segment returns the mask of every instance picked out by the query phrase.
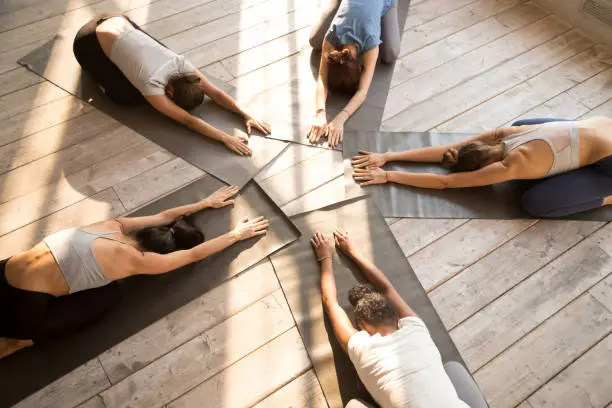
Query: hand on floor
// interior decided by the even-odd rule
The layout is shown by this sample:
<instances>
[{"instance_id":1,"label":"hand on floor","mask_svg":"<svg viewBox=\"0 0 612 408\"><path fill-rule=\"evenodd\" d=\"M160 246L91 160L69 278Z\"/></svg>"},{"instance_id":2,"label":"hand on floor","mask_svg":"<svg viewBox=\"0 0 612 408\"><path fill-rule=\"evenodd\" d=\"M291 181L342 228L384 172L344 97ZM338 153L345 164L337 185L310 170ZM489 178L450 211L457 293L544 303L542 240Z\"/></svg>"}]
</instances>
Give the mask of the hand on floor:
<instances>
[{"instance_id":1,"label":"hand on floor","mask_svg":"<svg viewBox=\"0 0 612 408\"><path fill-rule=\"evenodd\" d=\"M326 133L328 137L328 146L332 148L336 147L343 139L343 122L339 120L335 119L327 125L326 129Z\"/></svg>"},{"instance_id":2,"label":"hand on floor","mask_svg":"<svg viewBox=\"0 0 612 408\"><path fill-rule=\"evenodd\" d=\"M327 122L326 115L325 111L320 111L315 114L312 120L310 129L307 135L307 137L310 143L314 144L318 143L320 138L325 135L327 126Z\"/></svg>"},{"instance_id":3,"label":"hand on floor","mask_svg":"<svg viewBox=\"0 0 612 408\"><path fill-rule=\"evenodd\" d=\"M355 252L355 248L352 241L350 239L347 232L339 228L333 232L336 247L343 253L348 255Z\"/></svg>"},{"instance_id":4,"label":"hand on floor","mask_svg":"<svg viewBox=\"0 0 612 408\"><path fill-rule=\"evenodd\" d=\"M223 142L225 146L236 153L240 155L251 155L252 151L247 145L248 139L244 137L234 137L226 134L224 138L223 137Z\"/></svg>"},{"instance_id":5,"label":"hand on floor","mask_svg":"<svg viewBox=\"0 0 612 408\"><path fill-rule=\"evenodd\" d=\"M381 167L388 163L384 153L374 153L364 150L360 150L358 155L353 157L352 162L353 167L358 168L377 167Z\"/></svg>"},{"instance_id":6,"label":"hand on floor","mask_svg":"<svg viewBox=\"0 0 612 408\"><path fill-rule=\"evenodd\" d=\"M316 232L311 241L312 246L318 261L320 262L326 259L331 259L333 256L333 249L332 244L321 232Z\"/></svg>"},{"instance_id":7,"label":"hand on floor","mask_svg":"<svg viewBox=\"0 0 612 408\"><path fill-rule=\"evenodd\" d=\"M248 116L245 120L245 124L247 131L247 135L251 135L253 128L260 131L265 135L269 135L271 132L271 126L266 122L262 120L258 120Z\"/></svg>"},{"instance_id":8,"label":"hand on floor","mask_svg":"<svg viewBox=\"0 0 612 408\"><path fill-rule=\"evenodd\" d=\"M269 221L262 216L261 216L249 221L248 217L243 218L237 226L232 230L232 234L239 241L245 240L254 237L266 234L269 225Z\"/></svg>"},{"instance_id":9,"label":"hand on floor","mask_svg":"<svg viewBox=\"0 0 612 408\"><path fill-rule=\"evenodd\" d=\"M388 183L387 172L378 167L370 167L366 169L360 169L358 168L354 169L353 176L354 180L359 183L360 186L365 186L377 184L383 184Z\"/></svg>"},{"instance_id":10,"label":"hand on floor","mask_svg":"<svg viewBox=\"0 0 612 408\"><path fill-rule=\"evenodd\" d=\"M206 198L207 207L212 208L221 208L235 203L234 199L230 200L228 199L234 196L239 192L239 187L235 186L227 186L219 189Z\"/></svg>"}]
</instances>

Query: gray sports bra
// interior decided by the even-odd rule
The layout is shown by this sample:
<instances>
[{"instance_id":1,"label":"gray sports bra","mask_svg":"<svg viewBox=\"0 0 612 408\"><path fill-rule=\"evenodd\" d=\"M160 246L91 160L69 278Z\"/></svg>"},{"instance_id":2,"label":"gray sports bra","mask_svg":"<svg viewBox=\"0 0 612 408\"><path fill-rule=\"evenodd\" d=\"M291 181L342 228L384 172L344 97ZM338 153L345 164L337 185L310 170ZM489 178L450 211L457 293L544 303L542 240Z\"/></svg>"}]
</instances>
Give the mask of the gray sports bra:
<instances>
[{"instance_id":1,"label":"gray sports bra","mask_svg":"<svg viewBox=\"0 0 612 408\"><path fill-rule=\"evenodd\" d=\"M546 177L576 169L580 167L579 154L579 149L578 126L576 122L565 121L546 123L528 131L508 136L503 142L506 154L524 144L534 140L542 140L546 142L552 150L553 156L553 163L546 176Z\"/></svg>"},{"instance_id":2,"label":"gray sports bra","mask_svg":"<svg viewBox=\"0 0 612 408\"><path fill-rule=\"evenodd\" d=\"M99 233L91 232L76 228L69 228L45 237L44 241L49 248L57 263L69 287L70 293L81 291L106 285L111 282L102 270L93 252L92 244L98 238L110 240L125 244L123 241L107 236L121 231L112 231Z\"/></svg>"}]
</instances>

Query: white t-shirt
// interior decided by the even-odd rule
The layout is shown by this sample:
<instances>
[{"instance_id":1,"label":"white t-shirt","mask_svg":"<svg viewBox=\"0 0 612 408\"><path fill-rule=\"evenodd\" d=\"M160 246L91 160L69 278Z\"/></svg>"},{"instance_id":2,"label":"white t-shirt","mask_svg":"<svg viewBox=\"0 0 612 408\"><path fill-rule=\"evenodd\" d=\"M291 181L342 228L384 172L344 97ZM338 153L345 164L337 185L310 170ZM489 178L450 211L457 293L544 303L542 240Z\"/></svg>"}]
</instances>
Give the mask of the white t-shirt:
<instances>
[{"instance_id":1,"label":"white t-shirt","mask_svg":"<svg viewBox=\"0 0 612 408\"><path fill-rule=\"evenodd\" d=\"M351 337L348 344L348 353L362 382L373 397L382 408L430 408L434 407L455 408L470 408L459 399L455 389L444 369L441 357L423 321L417 317L407 317L399 320L399 330L384 337L379 334L371 336L365 331L360 331Z\"/></svg>"},{"instance_id":2,"label":"white t-shirt","mask_svg":"<svg viewBox=\"0 0 612 408\"><path fill-rule=\"evenodd\" d=\"M122 72L127 78L144 96L164 94L169 79L174 75L195 72L194 66L183 57L163 46L145 33L134 28L123 32L115 40L111 48L110 59Z\"/></svg>"}]
</instances>

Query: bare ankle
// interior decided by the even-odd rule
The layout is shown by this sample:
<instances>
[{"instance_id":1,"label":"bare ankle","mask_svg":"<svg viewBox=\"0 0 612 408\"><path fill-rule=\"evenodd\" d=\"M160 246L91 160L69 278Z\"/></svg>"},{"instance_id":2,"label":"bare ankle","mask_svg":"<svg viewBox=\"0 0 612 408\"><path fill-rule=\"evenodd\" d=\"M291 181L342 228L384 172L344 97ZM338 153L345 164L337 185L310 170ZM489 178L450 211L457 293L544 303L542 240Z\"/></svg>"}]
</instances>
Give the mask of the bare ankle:
<instances>
[{"instance_id":1,"label":"bare ankle","mask_svg":"<svg viewBox=\"0 0 612 408\"><path fill-rule=\"evenodd\" d=\"M611 205L612 205L612 195L607 197L603 200L602 206Z\"/></svg>"}]
</instances>

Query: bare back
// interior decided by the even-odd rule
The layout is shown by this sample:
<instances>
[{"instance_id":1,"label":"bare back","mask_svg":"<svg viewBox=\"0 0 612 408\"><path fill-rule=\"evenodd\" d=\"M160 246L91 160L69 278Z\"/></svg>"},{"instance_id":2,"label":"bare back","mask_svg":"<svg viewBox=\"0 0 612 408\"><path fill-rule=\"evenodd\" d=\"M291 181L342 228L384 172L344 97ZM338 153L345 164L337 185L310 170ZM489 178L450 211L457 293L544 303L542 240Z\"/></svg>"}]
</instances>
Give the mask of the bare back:
<instances>
[{"instance_id":1,"label":"bare back","mask_svg":"<svg viewBox=\"0 0 612 408\"><path fill-rule=\"evenodd\" d=\"M582 167L590 165L605 157L612 155L612 119L604 117L594 117L577 122L579 147L578 154L579 166ZM543 140L532 140L509 152L503 162L515 169L516 179L536 179L547 177L555 158L554 154L549 143ZM523 126L510 128L509 138L516 133L532 130L541 125Z\"/></svg>"},{"instance_id":2,"label":"bare back","mask_svg":"<svg viewBox=\"0 0 612 408\"><path fill-rule=\"evenodd\" d=\"M20 289L51 294L55 296L62 296L70 293L70 289L54 257L46 243L42 241L31 249L12 256L6 265L6 279L10 285ZM134 252L140 252L133 246L106 239L96 239L92 246L95 257L103 271L110 281L127 277L125 264ZM133 238L120 232L120 224L115 220L110 220L83 227L84 230L92 232L103 232L119 230L113 237L128 243L133 242Z\"/></svg>"}]
</instances>

